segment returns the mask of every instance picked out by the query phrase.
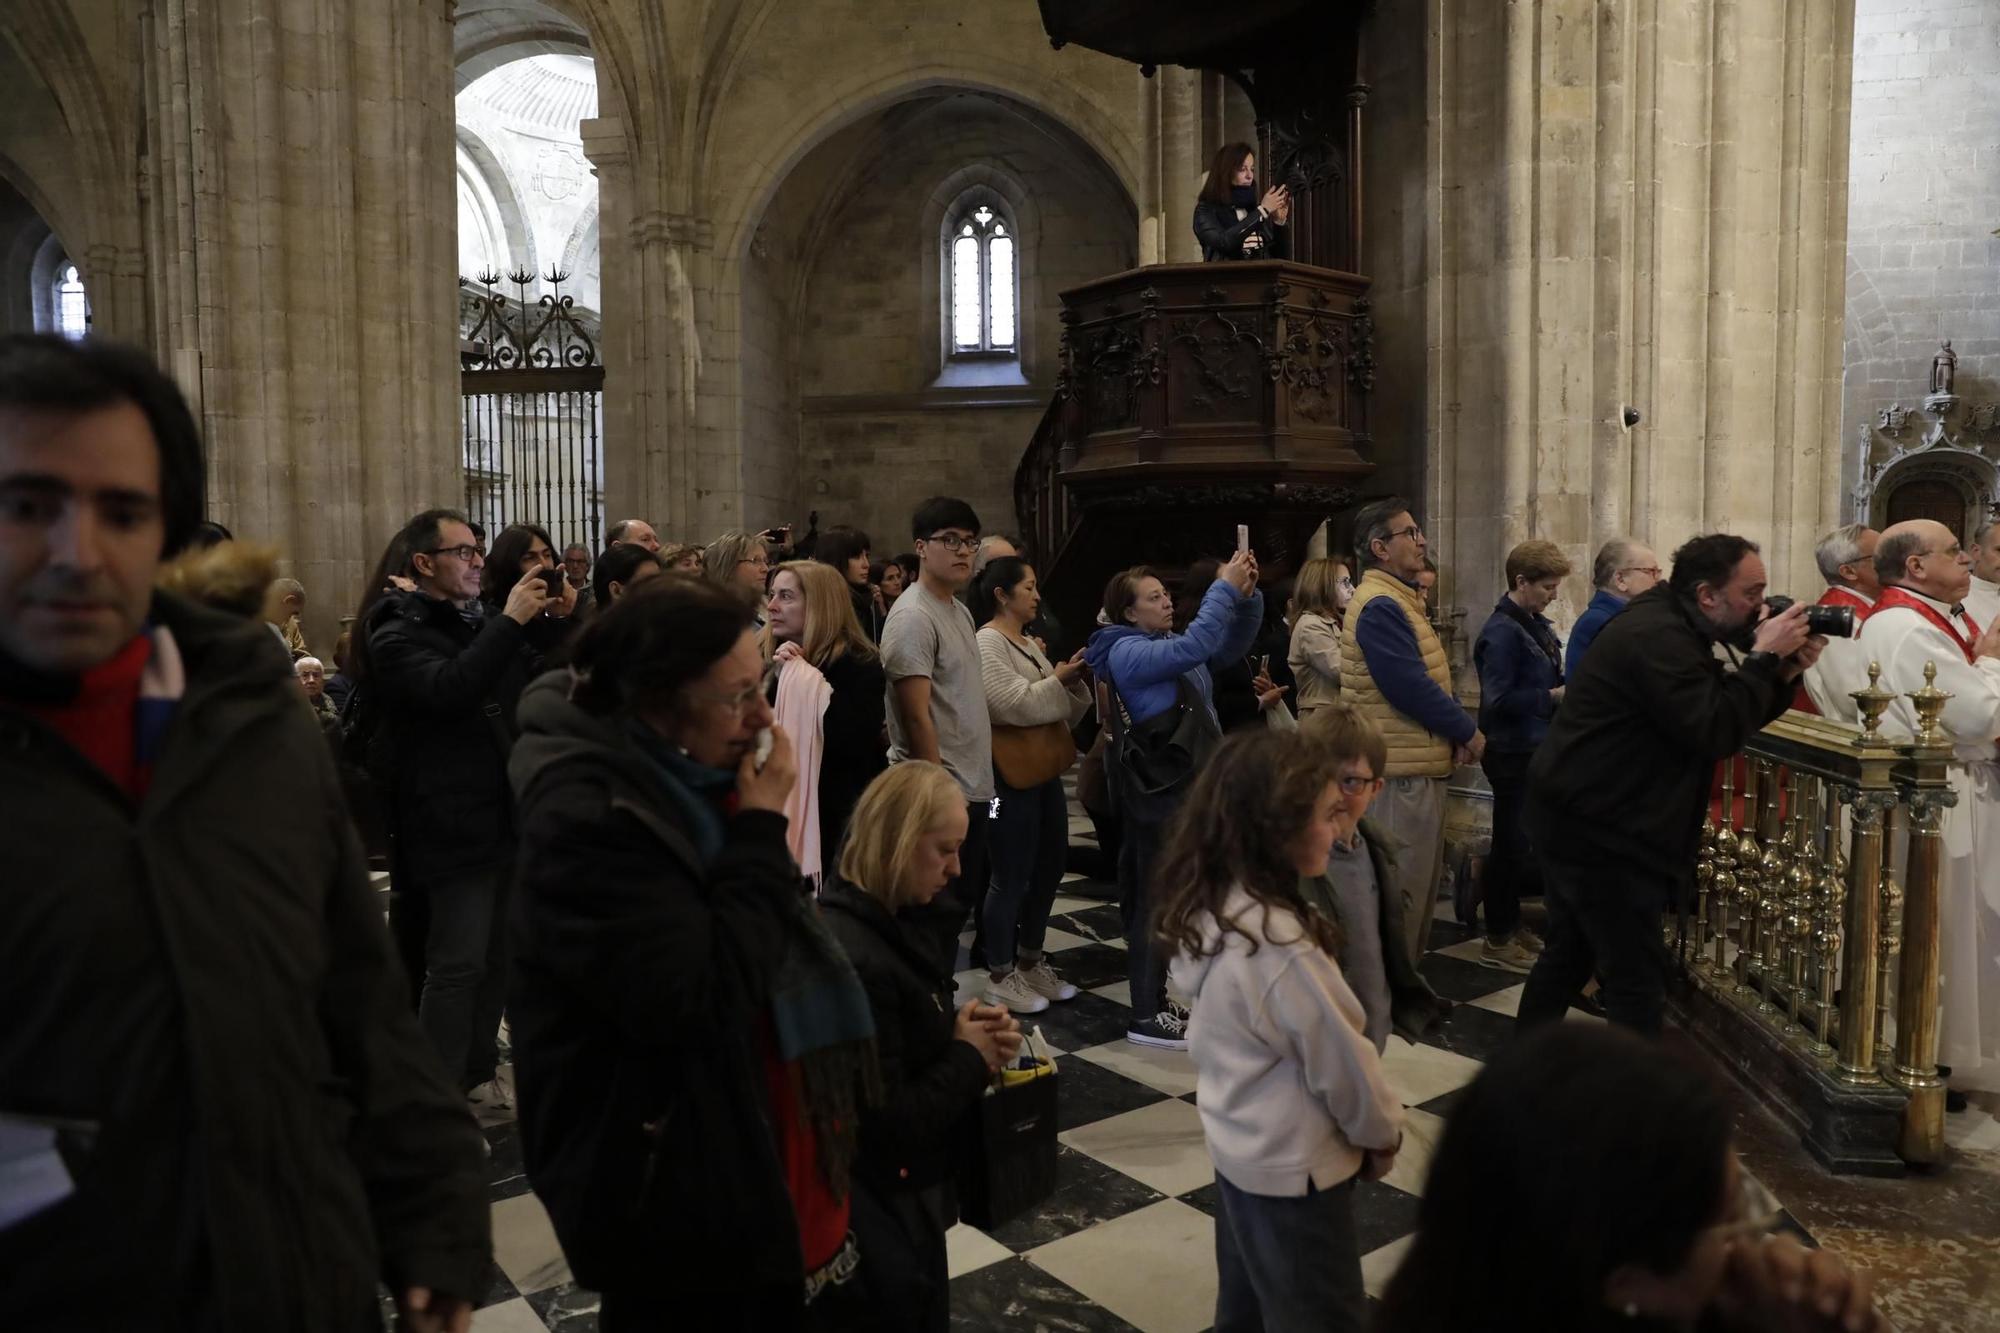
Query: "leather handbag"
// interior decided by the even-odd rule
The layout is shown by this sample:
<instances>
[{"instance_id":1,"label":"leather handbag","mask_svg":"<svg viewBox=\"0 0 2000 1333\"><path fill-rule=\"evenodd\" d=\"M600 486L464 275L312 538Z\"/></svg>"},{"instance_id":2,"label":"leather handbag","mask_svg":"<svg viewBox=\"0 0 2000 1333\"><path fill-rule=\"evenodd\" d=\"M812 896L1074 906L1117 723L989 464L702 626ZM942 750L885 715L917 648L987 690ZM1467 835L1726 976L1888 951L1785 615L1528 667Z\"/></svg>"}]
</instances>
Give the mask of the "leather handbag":
<instances>
[{"instance_id":1,"label":"leather handbag","mask_svg":"<svg viewBox=\"0 0 2000 1333\"><path fill-rule=\"evenodd\" d=\"M1112 762L1109 766L1113 799L1121 817L1149 823L1162 823L1178 805L1183 791L1221 738L1219 728L1206 703L1184 675L1176 681L1176 705L1143 723L1134 724L1116 682L1110 684L1114 703Z\"/></svg>"},{"instance_id":2,"label":"leather handbag","mask_svg":"<svg viewBox=\"0 0 2000 1333\"><path fill-rule=\"evenodd\" d=\"M992 725L992 758L999 776L1008 786L1017 790L1033 789L1057 778L1067 771L1076 758L1076 746L1067 724L1057 721L1034 726Z\"/></svg>"}]
</instances>

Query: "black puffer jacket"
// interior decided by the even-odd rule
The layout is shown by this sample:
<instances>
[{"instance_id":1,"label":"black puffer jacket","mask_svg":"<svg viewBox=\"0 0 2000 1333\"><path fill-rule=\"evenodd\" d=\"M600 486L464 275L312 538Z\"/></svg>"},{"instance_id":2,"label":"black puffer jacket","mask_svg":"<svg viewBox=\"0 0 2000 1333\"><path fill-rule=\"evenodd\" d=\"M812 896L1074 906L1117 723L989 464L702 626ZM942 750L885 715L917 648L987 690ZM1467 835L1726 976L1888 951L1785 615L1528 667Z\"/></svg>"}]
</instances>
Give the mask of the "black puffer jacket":
<instances>
[{"instance_id":1,"label":"black puffer jacket","mask_svg":"<svg viewBox=\"0 0 2000 1333\"><path fill-rule=\"evenodd\" d=\"M920 930L907 927L873 897L843 882L834 882L819 898L826 923L849 957L868 994L874 1018L883 1090L882 1104L862 1115L858 1178L882 1193L920 1189L950 1180L954 1173L953 1146L961 1121L981 1095L989 1079L983 1057L972 1046L954 1039L953 979L933 962L934 951Z\"/></svg>"},{"instance_id":2,"label":"black puffer jacket","mask_svg":"<svg viewBox=\"0 0 2000 1333\"><path fill-rule=\"evenodd\" d=\"M421 1285L477 1300L489 1269L489 1217L478 1132L414 1021L326 746L269 628L159 594L151 618L171 631L188 677L142 801L136 805L54 731L3 701L24 691L0 682L0 791L6 792L0 847L0 1113L95 1122L96 1144L78 1168L74 1196L0 1234L0 1283L9 1330L161 1328L188 1322L226 1330L351 1330L376 1317L376 1284Z\"/></svg>"},{"instance_id":3,"label":"black puffer jacket","mask_svg":"<svg viewBox=\"0 0 2000 1333\"><path fill-rule=\"evenodd\" d=\"M869 783L887 767L885 736L886 678L879 660L845 655L829 663L823 671L833 692L823 715L823 743L818 800L823 864L830 871L837 863L840 841L856 804Z\"/></svg>"},{"instance_id":4,"label":"black puffer jacket","mask_svg":"<svg viewBox=\"0 0 2000 1333\"><path fill-rule=\"evenodd\" d=\"M390 821L396 872L422 878L503 864L510 853L514 829L505 762L516 731L515 710L521 691L540 669L540 659L519 622L490 612L476 629L450 603L411 592L388 596L371 611L367 621L369 672L364 687L383 744L388 790L381 801Z\"/></svg>"},{"instance_id":5,"label":"black puffer jacket","mask_svg":"<svg viewBox=\"0 0 2000 1333\"><path fill-rule=\"evenodd\" d=\"M722 850L705 869L694 846L691 820L620 722L586 714L567 699L568 673L556 672L534 683L520 700L521 736L510 765L520 813L515 972L509 1011L526 1168L579 1283L600 1290L672 1294L689 1308L705 1309L755 1290L803 1295L803 1259L769 1114L758 1038L785 941L783 908L800 884L780 814L749 810L730 817Z\"/></svg>"},{"instance_id":6,"label":"black puffer jacket","mask_svg":"<svg viewBox=\"0 0 2000 1333\"><path fill-rule=\"evenodd\" d=\"M1204 201L1197 203L1191 224L1206 261L1256 259L1269 260L1289 258L1288 228L1259 217L1255 208L1248 210L1245 217L1239 221L1234 205ZM1263 245L1254 255L1246 254L1243 248L1244 239L1253 233L1262 237Z\"/></svg>"},{"instance_id":7,"label":"black puffer jacket","mask_svg":"<svg viewBox=\"0 0 2000 1333\"><path fill-rule=\"evenodd\" d=\"M1527 816L1531 838L1540 856L1580 867L1635 865L1693 875L1696 847L1715 764L1738 751L1751 735L1784 712L1792 696L1775 659L1755 657L1731 673L1714 654L1714 637L1685 599L1664 584L1638 596L1608 622L1580 663L1529 770Z\"/></svg>"}]
</instances>

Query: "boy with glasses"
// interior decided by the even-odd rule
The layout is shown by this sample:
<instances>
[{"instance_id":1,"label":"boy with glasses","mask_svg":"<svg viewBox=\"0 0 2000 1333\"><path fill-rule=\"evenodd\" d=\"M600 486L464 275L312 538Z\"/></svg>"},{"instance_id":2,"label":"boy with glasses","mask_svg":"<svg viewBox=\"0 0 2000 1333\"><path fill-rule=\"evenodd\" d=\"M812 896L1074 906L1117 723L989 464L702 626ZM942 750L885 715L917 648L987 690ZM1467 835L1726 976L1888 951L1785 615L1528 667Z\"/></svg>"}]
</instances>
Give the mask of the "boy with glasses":
<instances>
[{"instance_id":1,"label":"boy with glasses","mask_svg":"<svg viewBox=\"0 0 2000 1333\"><path fill-rule=\"evenodd\" d=\"M889 762L914 758L942 764L960 786L968 805L968 833L960 851L961 874L929 907L905 912L935 938L938 960L948 971L955 970L958 936L969 911L976 925L970 964L985 967L984 940L977 935L989 869L987 843L990 808L995 798L990 729L976 629L970 612L958 596L971 579L980 526L976 512L962 499L935 496L917 507L911 525L920 569L917 583L893 603L882 628L881 661L888 680Z\"/></svg>"},{"instance_id":2,"label":"boy with glasses","mask_svg":"<svg viewBox=\"0 0 2000 1333\"><path fill-rule=\"evenodd\" d=\"M1327 875L1304 886L1306 902L1340 923L1343 937L1338 965L1365 1010L1364 1035L1382 1052L1392 1030L1413 1041L1449 1014L1452 1003L1438 996L1417 972L1403 948L1405 912L1399 894L1390 891L1396 858L1382 832L1366 815L1381 787L1388 750L1382 733L1350 703L1325 704L1300 724L1302 732L1329 749L1336 764L1340 807Z\"/></svg>"}]
</instances>

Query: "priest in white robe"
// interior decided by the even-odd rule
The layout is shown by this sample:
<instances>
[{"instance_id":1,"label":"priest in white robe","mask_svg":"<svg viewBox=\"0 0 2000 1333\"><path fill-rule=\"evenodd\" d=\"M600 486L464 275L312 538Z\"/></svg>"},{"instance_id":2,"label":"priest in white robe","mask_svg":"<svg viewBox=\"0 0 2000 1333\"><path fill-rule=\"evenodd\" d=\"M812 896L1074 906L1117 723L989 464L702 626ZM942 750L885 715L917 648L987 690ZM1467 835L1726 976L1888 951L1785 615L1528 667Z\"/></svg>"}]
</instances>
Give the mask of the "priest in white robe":
<instances>
[{"instance_id":1,"label":"priest in white robe","mask_svg":"<svg viewBox=\"0 0 2000 1333\"><path fill-rule=\"evenodd\" d=\"M1989 627L2000 618L2000 520L1989 519L1975 530L1973 541L1968 549L1973 561L1971 586L1965 601L1967 612L1983 627Z\"/></svg>"},{"instance_id":2,"label":"priest in white robe","mask_svg":"<svg viewBox=\"0 0 2000 1333\"><path fill-rule=\"evenodd\" d=\"M1869 659L1882 664L1882 685L1896 696L1884 719L1884 731L1907 740L1918 724L1908 693L1923 689L1926 663L1937 665L1936 686L1951 695L1940 719L1954 746L1949 780L1959 802L1944 814L1940 901L1941 1019L1938 1064L1950 1067L1951 1105L1962 1106L1964 1090L2000 1092L2000 743L2000 626L1981 625L1966 613L1963 603L1970 586L1971 559L1946 527L1934 521L1912 520L1882 532L1876 556L1883 589L1859 640Z\"/></svg>"},{"instance_id":3,"label":"priest in white robe","mask_svg":"<svg viewBox=\"0 0 2000 1333\"><path fill-rule=\"evenodd\" d=\"M1851 695L1867 687L1870 658L1859 643L1859 634L1882 589L1874 562L1880 534L1858 522L1837 529L1823 537L1816 548L1816 562L1827 586L1817 605L1850 608L1854 613L1856 635L1847 639L1830 635L1817 661L1805 671L1792 707L1857 726L1858 708Z\"/></svg>"}]
</instances>

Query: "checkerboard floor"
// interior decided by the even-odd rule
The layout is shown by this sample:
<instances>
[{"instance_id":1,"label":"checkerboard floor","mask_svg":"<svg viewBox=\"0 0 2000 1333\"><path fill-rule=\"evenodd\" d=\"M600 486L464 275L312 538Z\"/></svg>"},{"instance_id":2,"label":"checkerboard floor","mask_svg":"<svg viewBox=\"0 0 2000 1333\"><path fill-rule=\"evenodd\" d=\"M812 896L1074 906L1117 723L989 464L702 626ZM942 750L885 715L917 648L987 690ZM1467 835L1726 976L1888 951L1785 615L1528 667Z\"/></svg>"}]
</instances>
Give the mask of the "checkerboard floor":
<instances>
[{"instance_id":1,"label":"checkerboard floor","mask_svg":"<svg viewBox=\"0 0 2000 1333\"><path fill-rule=\"evenodd\" d=\"M1214 1176L1195 1105L1197 1081L1188 1055L1129 1045L1123 1037L1128 1006L1121 928L1113 885L1072 874L1056 903L1047 945L1054 966L1081 994L1032 1018L1058 1055L1060 1185L1043 1205L988 1234L961 1224L948 1233L953 1330L1060 1329L1082 1332L1194 1333L1209 1327L1214 1307ZM1448 1024L1416 1046L1392 1036L1383 1062L1408 1108L1405 1147L1387 1179L1357 1186L1355 1204L1365 1280L1372 1301L1393 1274L1415 1228L1424 1175L1445 1120L1484 1059L1510 1038L1524 978L1478 963L1479 942L1454 923L1439 922L1421 969L1440 993L1458 1003ZM572 1283L546 1214L528 1187L513 1118L501 1113L486 1119L496 1263L474 1322L475 1333L595 1333L597 1299ZM982 975L969 969L959 974L961 1002ZM1078 820L1073 841L1091 842L1089 823Z\"/></svg>"}]
</instances>

